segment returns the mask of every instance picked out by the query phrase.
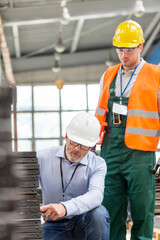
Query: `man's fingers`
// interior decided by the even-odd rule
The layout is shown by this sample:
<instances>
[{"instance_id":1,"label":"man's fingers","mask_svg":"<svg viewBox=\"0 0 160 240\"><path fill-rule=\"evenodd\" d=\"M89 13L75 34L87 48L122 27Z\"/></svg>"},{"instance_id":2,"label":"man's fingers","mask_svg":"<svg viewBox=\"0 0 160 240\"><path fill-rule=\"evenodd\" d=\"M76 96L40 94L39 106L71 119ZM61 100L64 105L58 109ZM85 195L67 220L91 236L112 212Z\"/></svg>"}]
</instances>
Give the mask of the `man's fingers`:
<instances>
[{"instance_id":1,"label":"man's fingers","mask_svg":"<svg viewBox=\"0 0 160 240\"><path fill-rule=\"evenodd\" d=\"M49 209L49 205L43 205L45 206L40 206L40 212L44 213L45 212Z\"/></svg>"},{"instance_id":2,"label":"man's fingers","mask_svg":"<svg viewBox=\"0 0 160 240\"><path fill-rule=\"evenodd\" d=\"M66 215L66 209L64 205L60 204L49 204L47 205L41 206L40 209L41 213L44 213L44 221L48 221L47 220L48 217L53 220L57 220L55 219L62 217Z\"/></svg>"},{"instance_id":3,"label":"man's fingers","mask_svg":"<svg viewBox=\"0 0 160 240\"><path fill-rule=\"evenodd\" d=\"M50 217L51 214L50 211L46 211L44 215L44 221L47 221L47 218Z\"/></svg>"},{"instance_id":4,"label":"man's fingers","mask_svg":"<svg viewBox=\"0 0 160 240\"><path fill-rule=\"evenodd\" d=\"M53 220L56 220L58 217L59 216L55 213L51 213L53 214L50 214L49 218Z\"/></svg>"}]
</instances>

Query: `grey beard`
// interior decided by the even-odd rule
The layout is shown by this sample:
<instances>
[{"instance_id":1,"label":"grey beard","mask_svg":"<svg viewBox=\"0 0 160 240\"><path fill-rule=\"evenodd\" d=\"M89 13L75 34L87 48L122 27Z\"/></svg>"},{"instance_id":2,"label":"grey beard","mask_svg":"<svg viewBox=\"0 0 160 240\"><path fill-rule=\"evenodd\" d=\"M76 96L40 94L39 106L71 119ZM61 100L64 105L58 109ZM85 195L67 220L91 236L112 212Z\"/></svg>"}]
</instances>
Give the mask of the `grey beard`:
<instances>
[{"instance_id":1,"label":"grey beard","mask_svg":"<svg viewBox=\"0 0 160 240\"><path fill-rule=\"evenodd\" d=\"M79 158L75 160L74 160L69 156L71 155L67 153L67 152L66 150L66 154L70 162L74 163L79 162L80 162L81 158Z\"/></svg>"},{"instance_id":2,"label":"grey beard","mask_svg":"<svg viewBox=\"0 0 160 240\"><path fill-rule=\"evenodd\" d=\"M67 146L65 149L66 151L66 155L69 161L73 163L80 162L80 160L83 158L81 157L75 160L73 160L68 152Z\"/></svg>"}]
</instances>

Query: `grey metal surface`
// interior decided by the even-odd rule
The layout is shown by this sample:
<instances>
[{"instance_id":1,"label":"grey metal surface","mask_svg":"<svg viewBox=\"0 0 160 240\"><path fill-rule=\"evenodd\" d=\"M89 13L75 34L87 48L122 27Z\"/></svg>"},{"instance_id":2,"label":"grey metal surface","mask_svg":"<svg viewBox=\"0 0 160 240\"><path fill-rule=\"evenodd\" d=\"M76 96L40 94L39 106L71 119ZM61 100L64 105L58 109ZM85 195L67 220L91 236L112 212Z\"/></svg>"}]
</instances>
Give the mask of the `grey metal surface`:
<instances>
[{"instance_id":1,"label":"grey metal surface","mask_svg":"<svg viewBox=\"0 0 160 240\"><path fill-rule=\"evenodd\" d=\"M18 183L17 179L18 179L16 172L14 170L14 157L11 152L11 113L12 93L12 89L9 87L1 87L0 90L0 240L11 240L11 239L15 240L14 233L16 226L14 220L17 215L16 213L16 209L18 202L18 195L17 197L18 189Z\"/></svg>"},{"instance_id":2,"label":"grey metal surface","mask_svg":"<svg viewBox=\"0 0 160 240\"><path fill-rule=\"evenodd\" d=\"M18 202L18 205L16 209L18 215L16 219L16 228L15 233L18 238L27 239L42 239L43 235L41 225L41 220L40 205L42 202L42 194L40 189L39 188L39 183L38 179L39 173L39 167L35 152L19 152L14 154L16 157L15 164L20 173L20 176L18 181L19 185L19 190L18 188L20 199Z\"/></svg>"}]
</instances>

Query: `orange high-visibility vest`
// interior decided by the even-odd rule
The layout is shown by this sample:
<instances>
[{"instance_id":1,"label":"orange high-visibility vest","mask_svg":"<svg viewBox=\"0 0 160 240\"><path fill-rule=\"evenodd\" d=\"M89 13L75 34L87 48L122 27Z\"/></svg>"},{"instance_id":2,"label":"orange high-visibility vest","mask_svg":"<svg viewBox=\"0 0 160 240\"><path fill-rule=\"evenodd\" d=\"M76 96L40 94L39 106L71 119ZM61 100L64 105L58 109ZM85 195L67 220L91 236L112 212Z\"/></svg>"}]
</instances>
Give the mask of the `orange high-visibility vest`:
<instances>
[{"instance_id":1,"label":"orange high-visibility vest","mask_svg":"<svg viewBox=\"0 0 160 240\"><path fill-rule=\"evenodd\" d=\"M145 151L154 151L157 149L160 135L160 120L158 110L157 98L160 85L160 67L146 62L143 66L139 73L137 78L132 88L128 103L127 118L125 133L125 143L128 148L140 150ZM96 110L96 115L101 125L101 133L103 132L106 125L106 114L108 110L108 101L110 93L110 86L116 75L120 67L120 63L118 65L108 68L104 76L103 85L103 90L98 106Z\"/></svg>"}]
</instances>

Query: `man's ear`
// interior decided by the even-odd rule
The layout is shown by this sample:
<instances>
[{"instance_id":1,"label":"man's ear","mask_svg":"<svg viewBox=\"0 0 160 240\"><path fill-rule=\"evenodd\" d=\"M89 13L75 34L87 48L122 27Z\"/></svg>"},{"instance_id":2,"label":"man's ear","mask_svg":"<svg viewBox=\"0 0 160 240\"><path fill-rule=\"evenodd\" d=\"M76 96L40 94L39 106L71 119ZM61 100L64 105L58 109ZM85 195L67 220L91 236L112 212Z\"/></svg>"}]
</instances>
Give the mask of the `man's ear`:
<instances>
[{"instance_id":1,"label":"man's ear","mask_svg":"<svg viewBox=\"0 0 160 240\"><path fill-rule=\"evenodd\" d=\"M140 54L143 49L143 44L140 44L139 48L140 50Z\"/></svg>"}]
</instances>

